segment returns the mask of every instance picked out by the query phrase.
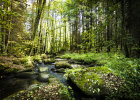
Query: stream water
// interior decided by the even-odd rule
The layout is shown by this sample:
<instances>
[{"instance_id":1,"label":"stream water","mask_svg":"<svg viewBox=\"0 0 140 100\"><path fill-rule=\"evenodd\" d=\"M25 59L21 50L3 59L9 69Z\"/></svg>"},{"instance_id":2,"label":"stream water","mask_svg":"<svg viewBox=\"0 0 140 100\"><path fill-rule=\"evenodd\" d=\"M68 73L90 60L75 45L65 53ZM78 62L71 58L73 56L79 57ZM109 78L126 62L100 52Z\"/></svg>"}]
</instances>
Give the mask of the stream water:
<instances>
[{"instance_id":1,"label":"stream water","mask_svg":"<svg viewBox=\"0 0 140 100\"><path fill-rule=\"evenodd\" d=\"M52 69L55 69L55 65L54 64L46 65L43 63L40 64L36 64L36 68L35 71L30 72L26 71L28 72L22 72L15 74L11 75L5 79L1 80L0 81L0 100L2 100L2 99L7 97L8 96L13 94L21 90L28 89L32 86L30 85L34 85L34 81L37 81L38 79L39 74L42 73L39 71L43 71L44 74L48 75L48 74L60 80L60 82L64 84L66 87L71 86L72 86L72 90L69 90L69 92L73 92L75 93L70 93L72 97L73 97L77 100L90 100L92 99L87 97L79 91L78 88L73 85L74 84L68 83L68 82L64 76L64 73L58 73L53 71ZM75 66L75 67L80 65L72 65ZM42 84L44 83L42 82L38 81ZM59 60L61 60L60 58Z\"/></svg>"}]
</instances>

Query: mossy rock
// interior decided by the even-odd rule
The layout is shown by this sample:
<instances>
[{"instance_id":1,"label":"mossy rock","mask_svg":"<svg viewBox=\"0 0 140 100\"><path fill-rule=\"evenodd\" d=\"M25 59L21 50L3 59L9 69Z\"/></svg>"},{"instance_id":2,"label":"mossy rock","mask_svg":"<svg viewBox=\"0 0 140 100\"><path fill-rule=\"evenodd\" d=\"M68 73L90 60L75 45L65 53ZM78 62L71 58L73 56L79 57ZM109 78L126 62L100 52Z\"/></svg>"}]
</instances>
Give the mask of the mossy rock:
<instances>
[{"instance_id":1,"label":"mossy rock","mask_svg":"<svg viewBox=\"0 0 140 100\"><path fill-rule=\"evenodd\" d=\"M44 63L46 64L50 64L55 62L55 60L53 59L44 59Z\"/></svg>"},{"instance_id":2,"label":"mossy rock","mask_svg":"<svg viewBox=\"0 0 140 100\"><path fill-rule=\"evenodd\" d=\"M21 64L25 64L28 60L29 59L23 58L18 59L20 60Z\"/></svg>"},{"instance_id":3,"label":"mossy rock","mask_svg":"<svg viewBox=\"0 0 140 100\"><path fill-rule=\"evenodd\" d=\"M50 78L49 74L44 73L40 73L37 79L38 81L43 82L48 82L49 80L49 76Z\"/></svg>"},{"instance_id":4,"label":"mossy rock","mask_svg":"<svg viewBox=\"0 0 140 100\"><path fill-rule=\"evenodd\" d=\"M113 92L112 90L117 88L117 86L115 86L116 82L109 80L112 78L108 77L108 75L117 76L113 74L112 75L112 71L106 67L90 67L92 68L88 68L82 69L83 68L72 69L67 72L68 78L71 82L77 86L83 93L89 96L93 96L97 97L109 95L112 91Z\"/></svg>"},{"instance_id":5,"label":"mossy rock","mask_svg":"<svg viewBox=\"0 0 140 100\"><path fill-rule=\"evenodd\" d=\"M13 65L14 64L20 65L21 63L20 59L14 58L16 59L11 60L13 61ZM23 62L24 64L24 61ZM26 61L25 60L25 62L26 62Z\"/></svg>"},{"instance_id":6,"label":"mossy rock","mask_svg":"<svg viewBox=\"0 0 140 100\"><path fill-rule=\"evenodd\" d=\"M33 56L33 61L38 63L42 60L40 55L35 55L37 56Z\"/></svg>"},{"instance_id":7,"label":"mossy rock","mask_svg":"<svg viewBox=\"0 0 140 100\"><path fill-rule=\"evenodd\" d=\"M64 68L72 68L70 64L66 61L60 61L56 62L55 66L57 69Z\"/></svg>"},{"instance_id":8,"label":"mossy rock","mask_svg":"<svg viewBox=\"0 0 140 100\"><path fill-rule=\"evenodd\" d=\"M92 96L96 96L103 95L105 92L104 83L102 79L96 74L93 72L84 72L78 71L80 72L71 73L70 72L69 77L74 84L82 91L87 95Z\"/></svg>"},{"instance_id":9,"label":"mossy rock","mask_svg":"<svg viewBox=\"0 0 140 100\"><path fill-rule=\"evenodd\" d=\"M5 68L4 69L9 67L3 63L0 63L0 69L3 68L1 69Z\"/></svg>"},{"instance_id":10,"label":"mossy rock","mask_svg":"<svg viewBox=\"0 0 140 100\"><path fill-rule=\"evenodd\" d=\"M43 72L48 72L49 68L48 70L48 67L39 67L39 71L42 73Z\"/></svg>"},{"instance_id":11,"label":"mossy rock","mask_svg":"<svg viewBox=\"0 0 140 100\"><path fill-rule=\"evenodd\" d=\"M33 62L29 60L29 62L28 60L25 64L25 67L28 68L33 67Z\"/></svg>"},{"instance_id":12,"label":"mossy rock","mask_svg":"<svg viewBox=\"0 0 140 100\"><path fill-rule=\"evenodd\" d=\"M38 62L40 65L43 61L42 60L38 60Z\"/></svg>"},{"instance_id":13,"label":"mossy rock","mask_svg":"<svg viewBox=\"0 0 140 100\"><path fill-rule=\"evenodd\" d=\"M55 83L60 84L60 80L56 78L49 78L49 83Z\"/></svg>"},{"instance_id":14,"label":"mossy rock","mask_svg":"<svg viewBox=\"0 0 140 100\"><path fill-rule=\"evenodd\" d=\"M47 55L45 54L41 54L41 59L47 59Z\"/></svg>"},{"instance_id":15,"label":"mossy rock","mask_svg":"<svg viewBox=\"0 0 140 100\"><path fill-rule=\"evenodd\" d=\"M61 73L65 73L65 69L63 68L58 69L54 68L50 69L54 72Z\"/></svg>"},{"instance_id":16,"label":"mossy rock","mask_svg":"<svg viewBox=\"0 0 140 100\"><path fill-rule=\"evenodd\" d=\"M7 74L9 71L10 67L9 67L3 63L0 63L0 75L5 74Z\"/></svg>"}]
</instances>

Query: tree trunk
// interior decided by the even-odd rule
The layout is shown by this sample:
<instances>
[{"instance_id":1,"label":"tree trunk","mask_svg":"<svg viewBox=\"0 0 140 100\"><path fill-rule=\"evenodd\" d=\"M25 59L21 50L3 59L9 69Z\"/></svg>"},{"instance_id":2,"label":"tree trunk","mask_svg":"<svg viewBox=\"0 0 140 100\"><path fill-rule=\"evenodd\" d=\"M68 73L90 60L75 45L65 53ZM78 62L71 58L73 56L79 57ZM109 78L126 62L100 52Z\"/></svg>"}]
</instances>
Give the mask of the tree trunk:
<instances>
[{"instance_id":1,"label":"tree trunk","mask_svg":"<svg viewBox=\"0 0 140 100\"><path fill-rule=\"evenodd\" d=\"M125 11L124 13L125 6L124 3L125 5L124 0L121 1L121 5L122 19L122 30L121 28L123 39L123 43L125 54L126 57L129 57L129 53L127 44L127 40L125 36L126 36L126 30L125 17L125 13L124 15Z\"/></svg>"}]
</instances>

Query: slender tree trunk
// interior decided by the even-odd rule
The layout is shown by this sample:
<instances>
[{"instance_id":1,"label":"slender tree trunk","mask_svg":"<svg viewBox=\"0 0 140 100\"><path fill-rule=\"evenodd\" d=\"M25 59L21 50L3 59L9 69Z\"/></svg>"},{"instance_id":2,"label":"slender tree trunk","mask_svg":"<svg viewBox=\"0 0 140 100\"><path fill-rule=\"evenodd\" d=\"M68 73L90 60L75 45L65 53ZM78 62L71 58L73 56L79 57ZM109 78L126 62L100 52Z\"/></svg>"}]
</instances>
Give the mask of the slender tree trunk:
<instances>
[{"instance_id":1,"label":"slender tree trunk","mask_svg":"<svg viewBox=\"0 0 140 100\"><path fill-rule=\"evenodd\" d=\"M108 44L110 41L110 27L109 14L109 1L107 1L107 38ZM110 52L110 43L108 47L107 45L107 52Z\"/></svg>"},{"instance_id":2,"label":"slender tree trunk","mask_svg":"<svg viewBox=\"0 0 140 100\"><path fill-rule=\"evenodd\" d=\"M122 17L122 30L121 28L123 37L123 43L125 54L126 57L129 57L129 53L127 44L127 40L125 39L126 33L125 29L126 29L125 25L126 27L125 20L125 16L124 12L125 14L124 10L125 8L124 4L124 0L121 1L121 5Z\"/></svg>"},{"instance_id":3,"label":"slender tree trunk","mask_svg":"<svg viewBox=\"0 0 140 100\"><path fill-rule=\"evenodd\" d=\"M33 30L34 28L33 33L33 39L32 37L33 41L33 45L30 53L30 57L32 55L33 51L36 51L34 50L35 48L34 49L35 44L35 40L36 32L38 28L40 18L44 7L46 3L46 0L43 0L43 2L42 4L42 0L38 0L38 5L37 10L38 8L37 14L35 20L34 26Z\"/></svg>"}]
</instances>

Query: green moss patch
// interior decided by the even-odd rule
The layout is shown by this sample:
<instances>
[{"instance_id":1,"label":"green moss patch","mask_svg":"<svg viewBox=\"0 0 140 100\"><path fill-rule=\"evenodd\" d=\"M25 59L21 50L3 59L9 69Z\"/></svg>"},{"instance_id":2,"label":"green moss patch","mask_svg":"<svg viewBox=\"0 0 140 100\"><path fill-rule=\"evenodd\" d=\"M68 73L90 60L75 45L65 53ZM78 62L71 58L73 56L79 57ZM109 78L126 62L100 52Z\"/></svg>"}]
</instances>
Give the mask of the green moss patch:
<instances>
[{"instance_id":1,"label":"green moss patch","mask_svg":"<svg viewBox=\"0 0 140 100\"><path fill-rule=\"evenodd\" d=\"M58 61L57 63L56 61L55 67L59 69L60 68L71 68L71 65L66 61Z\"/></svg>"},{"instance_id":2,"label":"green moss patch","mask_svg":"<svg viewBox=\"0 0 140 100\"><path fill-rule=\"evenodd\" d=\"M45 64L50 64L55 62L56 61L52 58L48 58L50 59L45 59L43 60Z\"/></svg>"},{"instance_id":3,"label":"green moss patch","mask_svg":"<svg viewBox=\"0 0 140 100\"><path fill-rule=\"evenodd\" d=\"M68 71L67 70L68 78L69 79L82 91L87 95L92 96L104 96L110 94L112 92L114 92L118 90L122 83L122 81L116 81L120 79L121 80L118 76L114 75L111 70L105 67L92 67L90 68L83 69L81 68L72 69Z\"/></svg>"},{"instance_id":4,"label":"green moss patch","mask_svg":"<svg viewBox=\"0 0 140 100\"><path fill-rule=\"evenodd\" d=\"M38 63L42 62L42 59L40 55L37 55L32 57L33 61Z\"/></svg>"},{"instance_id":5,"label":"green moss patch","mask_svg":"<svg viewBox=\"0 0 140 100\"><path fill-rule=\"evenodd\" d=\"M43 59L47 59L48 58L46 54L41 54L41 58Z\"/></svg>"}]
</instances>

